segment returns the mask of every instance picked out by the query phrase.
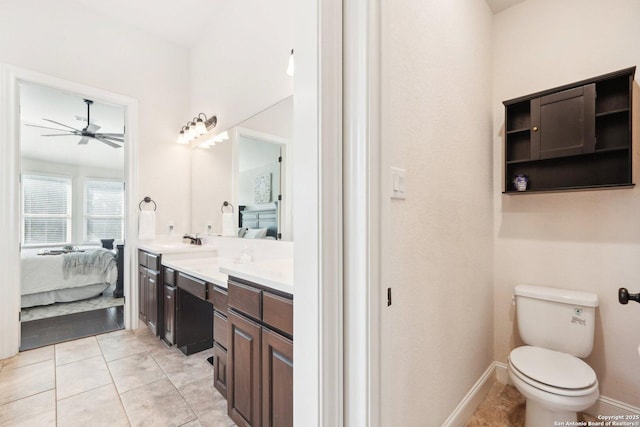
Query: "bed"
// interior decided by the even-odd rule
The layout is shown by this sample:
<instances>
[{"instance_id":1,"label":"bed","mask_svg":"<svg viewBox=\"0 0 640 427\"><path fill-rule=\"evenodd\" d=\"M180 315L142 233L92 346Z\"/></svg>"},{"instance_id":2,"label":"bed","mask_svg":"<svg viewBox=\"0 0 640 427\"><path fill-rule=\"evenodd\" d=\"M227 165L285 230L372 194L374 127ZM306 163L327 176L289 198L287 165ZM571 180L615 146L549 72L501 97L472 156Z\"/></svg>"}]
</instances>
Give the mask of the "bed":
<instances>
[{"instance_id":1,"label":"bed","mask_svg":"<svg viewBox=\"0 0 640 427\"><path fill-rule=\"evenodd\" d=\"M261 207L258 205L254 207L250 207L239 205L239 222L240 232L239 237L250 238L257 238L278 239L278 215L277 206L269 205L266 207Z\"/></svg>"},{"instance_id":2,"label":"bed","mask_svg":"<svg viewBox=\"0 0 640 427\"><path fill-rule=\"evenodd\" d=\"M51 255L38 255L43 249L23 249L21 253L21 307L28 307L52 304L56 302L68 302L91 298L100 294L111 285L115 285L118 275L116 251L97 248L86 248L79 252L74 252Z\"/></svg>"}]
</instances>

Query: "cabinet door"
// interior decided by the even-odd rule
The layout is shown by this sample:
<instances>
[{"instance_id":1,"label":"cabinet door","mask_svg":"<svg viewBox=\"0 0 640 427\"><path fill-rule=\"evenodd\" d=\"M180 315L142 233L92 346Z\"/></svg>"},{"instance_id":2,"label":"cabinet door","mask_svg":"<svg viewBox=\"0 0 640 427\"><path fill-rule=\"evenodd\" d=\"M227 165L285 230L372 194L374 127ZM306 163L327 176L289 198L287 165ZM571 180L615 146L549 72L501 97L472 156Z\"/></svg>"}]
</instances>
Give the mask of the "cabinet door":
<instances>
[{"instance_id":1,"label":"cabinet door","mask_svg":"<svg viewBox=\"0 0 640 427\"><path fill-rule=\"evenodd\" d=\"M158 273L151 271L147 271L147 323L154 335L158 334L157 333L158 317Z\"/></svg>"},{"instance_id":2,"label":"cabinet door","mask_svg":"<svg viewBox=\"0 0 640 427\"><path fill-rule=\"evenodd\" d=\"M175 289L174 287L164 285L164 336L165 340L170 344L175 344Z\"/></svg>"},{"instance_id":3,"label":"cabinet door","mask_svg":"<svg viewBox=\"0 0 640 427\"><path fill-rule=\"evenodd\" d=\"M147 280L146 269L140 266L139 267L138 289L139 293L139 319L146 324L147 322L147 315L146 317L147 309L147 286L146 284Z\"/></svg>"},{"instance_id":4,"label":"cabinet door","mask_svg":"<svg viewBox=\"0 0 640 427\"><path fill-rule=\"evenodd\" d=\"M227 375L228 380L227 393L229 416L239 427L260 427L261 411L260 389L261 375L260 369L261 337L261 329L260 325L230 310L228 314L229 328L228 366Z\"/></svg>"},{"instance_id":5,"label":"cabinet door","mask_svg":"<svg viewBox=\"0 0 640 427\"><path fill-rule=\"evenodd\" d=\"M214 387L221 393L223 397L227 398L227 363L227 351L221 347L218 343L214 343L213 351L214 359Z\"/></svg>"},{"instance_id":6,"label":"cabinet door","mask_svg":"<svg viewBox=\"0 0 640 427\"><path fill-rule=\"evenodd\" d=\"M293 342L285 337L263 327L262 333L262 427L293 427Z\"/></svg>"},{"instance_id":7,"label":"cabinet door","mask_svg":"<svg viewBox=\"0 0 640 427\"><path fill-rule=\"evenodd\" d=\"M569 156L594 152L596 139L595 128L595 83L555 93L531 100L531 149L532 159L540 159Z\"/></svg>"}]
</instances>

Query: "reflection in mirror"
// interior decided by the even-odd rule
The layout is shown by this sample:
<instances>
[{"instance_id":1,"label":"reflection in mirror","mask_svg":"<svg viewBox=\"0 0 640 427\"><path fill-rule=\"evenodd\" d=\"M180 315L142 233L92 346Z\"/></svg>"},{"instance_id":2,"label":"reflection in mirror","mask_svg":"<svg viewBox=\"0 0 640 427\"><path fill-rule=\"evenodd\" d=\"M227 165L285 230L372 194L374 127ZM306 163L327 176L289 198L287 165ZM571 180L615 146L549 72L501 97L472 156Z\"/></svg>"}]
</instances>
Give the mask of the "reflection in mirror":
<instances>
[{"instance_id":1,"label":"reflection in mirror","mask_svg":"<svg viewBox=\"0 0 640 427\"><path fill-rule=\"evenodd\" d=\"M288 97L227 131L230 138L207 148L193 147L192 156L191 231L211 235L222 235L222 215L221 206L225 200L233 205L234 223L237 227L238 237L292 240L290 191L291 183L287 161L291 149L293 97Z\"/></svg>"}]
</instances>

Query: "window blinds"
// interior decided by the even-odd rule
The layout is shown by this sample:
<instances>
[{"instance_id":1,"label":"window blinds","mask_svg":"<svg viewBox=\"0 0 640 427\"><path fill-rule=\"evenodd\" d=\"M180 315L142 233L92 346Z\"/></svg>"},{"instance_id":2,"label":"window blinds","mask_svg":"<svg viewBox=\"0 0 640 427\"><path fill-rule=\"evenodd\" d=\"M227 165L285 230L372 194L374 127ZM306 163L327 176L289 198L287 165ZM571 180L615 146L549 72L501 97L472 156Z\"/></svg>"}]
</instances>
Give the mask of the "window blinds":
<instances>
[{"instance_id":1,"label":"window blinds","mask_svg":"<svg viewBox=\"0 0 640 427\"><path fill-rule=\"evenodd\" d=\"M123 183L115 181L95 180L89 180L86 184L86 203L85 242L99 242L100 239L123 239L124 207L124 198Z\"/></svg>"},{"instance_id":2,"label":"window blinds","mask_svg":"<svg viewBox=\"0 0 640 427\"><path fill-rule=\"evenodd\" d=\"M71 178L31 175L24 175L22 180L23 192L23 245L62 244L70 242L71 238Z\"/></svg>"}]
</instances>

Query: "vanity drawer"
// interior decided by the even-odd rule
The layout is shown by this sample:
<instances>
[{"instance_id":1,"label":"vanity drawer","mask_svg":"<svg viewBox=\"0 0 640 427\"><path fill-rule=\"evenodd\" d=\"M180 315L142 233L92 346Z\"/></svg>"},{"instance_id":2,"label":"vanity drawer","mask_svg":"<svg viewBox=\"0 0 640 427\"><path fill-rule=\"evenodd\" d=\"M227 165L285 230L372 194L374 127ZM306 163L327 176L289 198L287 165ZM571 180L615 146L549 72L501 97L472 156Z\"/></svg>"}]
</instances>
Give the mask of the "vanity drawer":
<instances>
[{"instance_id":1,"label":"vanity drawer","mask_svg":"<svg viewBox=\"0 0 640 427\"><path fill-rule=\"evenodd\" d=\"M159 256L154 254L147 253L146 266L148 268L155 271L159 271L160 267Z\"/></svg>"},{"instance_id":2,"label":"vanity drawer","mask_svg":"<svg viewBox=\"0 0 640 427\"><path fill-rule=\"evenodd\" d=\"M164 281L166 285L175 286L176 283L175 278L175 270L171 269L172 268L165 267L164 270Z\"/></svg>"},{"instance_id":3,"label":"vanity drawer","mask_svg":"<svg viewBox=\"0 0 640 427\"><path fill-rule=\"evenodd\" d=\"M214 286L212 286L209 295L213 302L214 308L220 312L226 314L228 306L228 293L225 289Z\"/></svg>"},{"instance_id":4,"label":"vanity drawer","mask_svg":"<svg viewBox=\"0 0 640 427\"><path fill-rule=\"evenodd\" d=\"M138 250L138 264L146 267L147 263L147 252L146 252L142 250Z\"/></svg>"},{"instance_id":5,"label":"vanity drawer","mask_svg":"<svg viewBox=\"0 0 640 427\"><path fill-rule=\"evenodd\" d=\"M193 295L205 300L207 299L207 286L206 282L194 278L183 274L179 272L177 280L177 286Z\"/></svg>"},{"instance_id":6,"label":"vanity drawer","mask_svg":"<svg viewBox=\"0 0 640 427\"><path fill-rule=\"evenodd\" d=\"M213 337L214 341L226 349L228 346L228 322L227 318L221 315L218 311L214 312L213 331Z\"/></svg>"},{"instance_id":7,"label":"vanity drawer","mask_svg":"<svg viewBox=\"0 0 640 427\"><path fill-rule=\"evenodd\" d=\"M261 319L262 313L262 291L258 289L230 281L228 283L228 305L238 311L254 318L255 319Z\"/></svg>"},{"instance_id":8,"label":"vanity drawer","mask_svg":"<svg viewBox=\"0 0 640 427\"><path fill-rule=\"evenodd\" d=\"M270 327L293 336L293 301L264 291L263 296L263 322Z\"/></svg>"}]
</instances>

